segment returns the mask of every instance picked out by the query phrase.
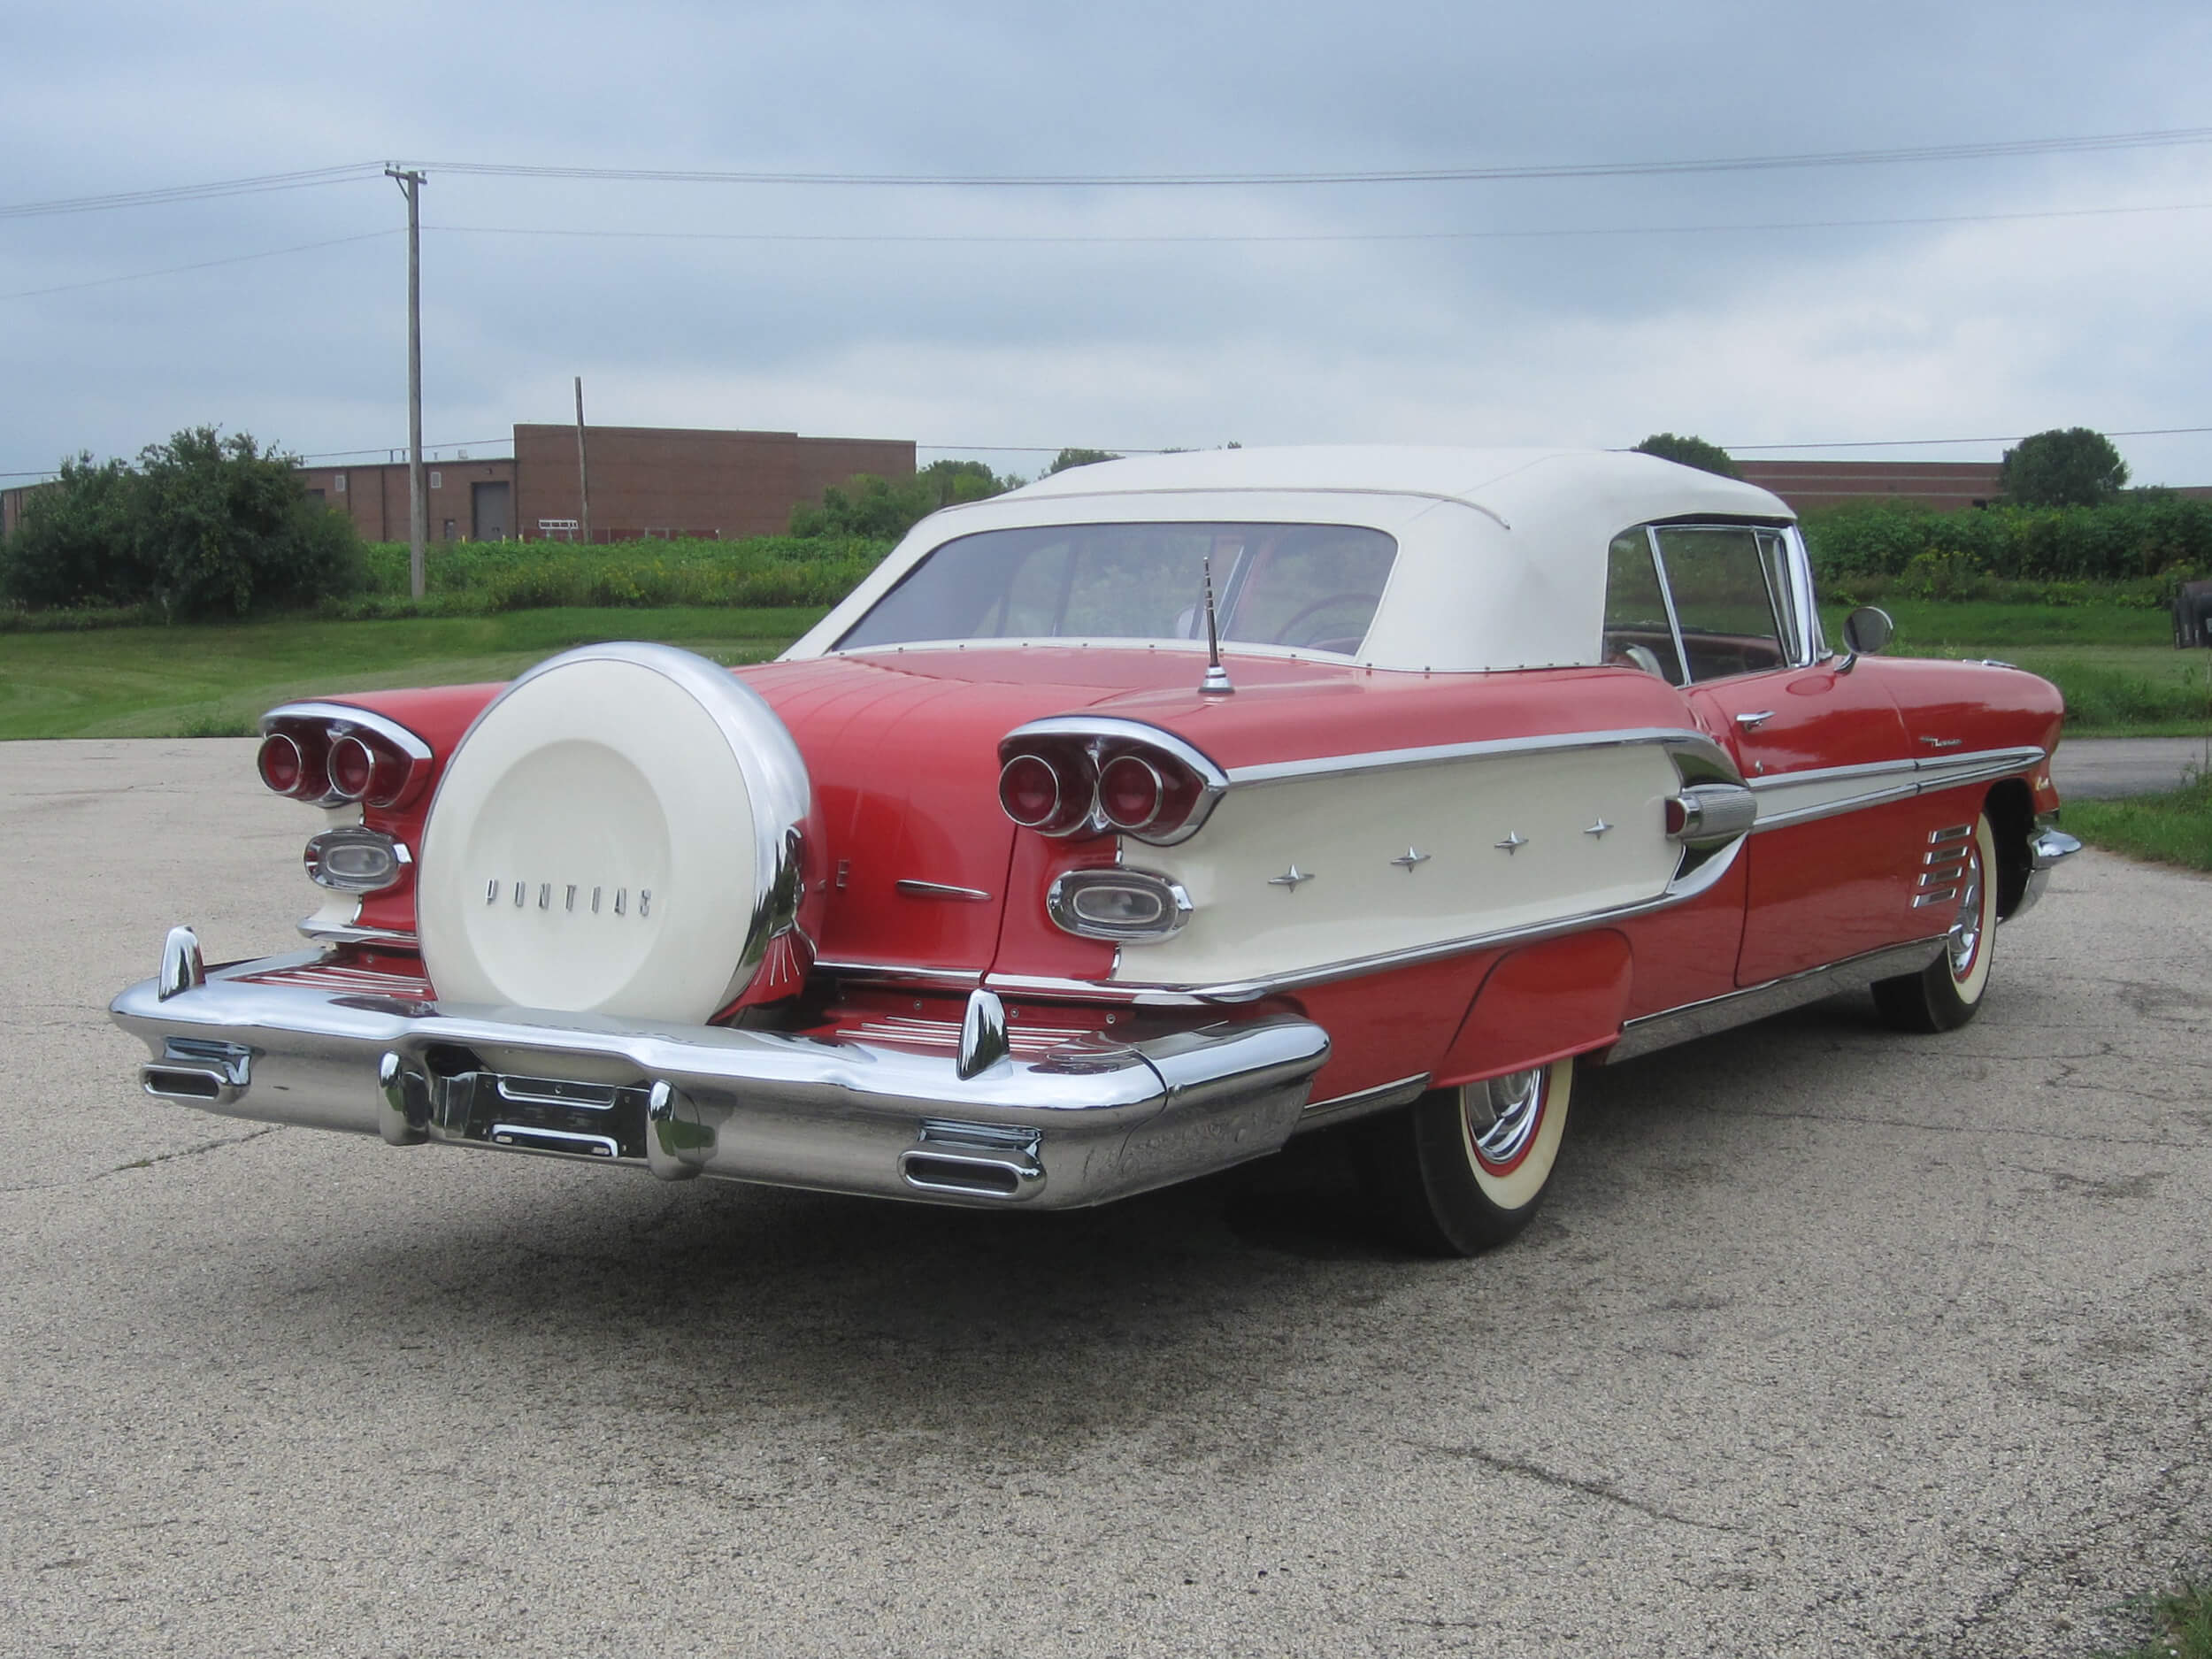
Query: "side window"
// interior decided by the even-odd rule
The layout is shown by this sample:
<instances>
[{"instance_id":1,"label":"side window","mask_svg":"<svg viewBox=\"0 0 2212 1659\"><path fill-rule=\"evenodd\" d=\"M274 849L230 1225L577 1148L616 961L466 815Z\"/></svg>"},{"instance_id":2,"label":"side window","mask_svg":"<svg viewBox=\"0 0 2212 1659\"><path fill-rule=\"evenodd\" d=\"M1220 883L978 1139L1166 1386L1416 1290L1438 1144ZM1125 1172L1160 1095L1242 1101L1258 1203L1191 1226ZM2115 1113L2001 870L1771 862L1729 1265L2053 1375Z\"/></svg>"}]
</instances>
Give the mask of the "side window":
<instances>
[{"instance_id":1,"label":"side window","mask_svg":"<svg viewBox=\"0 0 2212 1659\"><path fill-rule=\"evenodd\" d=\"M1640 527L1617 535L1610 544L1602 643L1603 661L1642 668L1678 685L1685 681L1671 624L1645 530Z\"/></svg>"},{"instance_id":2,"label":"side window","mask_svg":"<svg viewBox=\"0 0 2212 1659\"><path fill-rule=\"evenodd\" d=\"M1808 660L1800 628L1797 585L1787 538L1783 530L1762 529L1756 533L1768 580L1776 603L1786 658L1793 663Z\"/></svg>"},{"instance_id":3,"label":"side window","mask_svg":"<svg viewBox=\"0 0 2212 1659\"><path fill-rule=\"evenodd\" d=\"M1691 680L1700 681L1779 667L1790 659L1759 532L1750 527L1661 527L1657 541Z\"/></svg>"}]
</instances>

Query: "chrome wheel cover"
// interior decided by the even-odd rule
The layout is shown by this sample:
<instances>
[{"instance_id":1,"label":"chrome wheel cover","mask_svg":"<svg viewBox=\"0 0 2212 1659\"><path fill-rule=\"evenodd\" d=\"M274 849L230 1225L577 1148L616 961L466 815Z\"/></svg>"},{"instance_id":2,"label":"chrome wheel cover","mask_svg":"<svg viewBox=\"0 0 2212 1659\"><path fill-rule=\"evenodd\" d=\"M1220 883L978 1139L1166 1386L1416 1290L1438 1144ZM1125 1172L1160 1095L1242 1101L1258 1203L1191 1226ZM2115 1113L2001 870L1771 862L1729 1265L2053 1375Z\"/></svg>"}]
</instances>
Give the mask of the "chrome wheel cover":
<instances>
[{"instance_id":1,"label":"chrome wheel cover","mask_svg":"<svg viewBox=\"0 0 2212 1659\"><path fill-rule=\"evenodd\" d=\"M1461 1093L1467 1141L1476 1156L1486 1165L1501 1168L1512 1166L1524 1155L1542 1118L1550 1068L1540 1067L1465 1085Z\"/></svg>"},{"instance_id":2,"label":"chrome wheel cover","mask_svg":"<svg viewBox=\"0 0 2212 1659\"><path fill-rule=\"evenodd\" d=\"M1984 874L1978 843L1969 842L1958 912L1947 937L1946 946L1950 973L1955 981L1965 981L1974 965L1981 945L1984 925L1982 908Z\"/></svg>"}]
</instances>

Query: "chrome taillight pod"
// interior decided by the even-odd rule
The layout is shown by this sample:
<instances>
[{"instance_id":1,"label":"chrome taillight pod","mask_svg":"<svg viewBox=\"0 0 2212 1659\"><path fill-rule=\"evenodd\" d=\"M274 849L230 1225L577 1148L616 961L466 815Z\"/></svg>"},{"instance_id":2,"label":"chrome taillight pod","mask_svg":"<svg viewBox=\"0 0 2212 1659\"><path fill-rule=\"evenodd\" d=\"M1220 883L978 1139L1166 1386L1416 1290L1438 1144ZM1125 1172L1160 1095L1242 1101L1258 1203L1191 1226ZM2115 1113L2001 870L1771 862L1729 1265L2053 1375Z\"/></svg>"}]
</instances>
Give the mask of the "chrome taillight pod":
<instances>
[{"instance_id":1,"label":"chrome taillight pod","mask_svg":"<svg viewBox=\"0 0 2212 1659\"><path fill-rule=\"evenodd\" d=\"M1000 801L1014 823L1052 835L1124 833L1156 845L1174 844L1196 832L1229 785L1227 776L1210 758L1173 733L1133 720L1068 716L1040 720L1017 729L1001 741Z\"/></svg>"},{"instance_id":2,"label":"chrome taillight pod","mask_svg":"<svg viewBox=\"0 0 2212 1659\"><path fill-rule=\"evenodd\" d=\"M274 792L322 807L404 808L423 791L430 780L433 756L429 745L411 731L382 715L339 704L314 703L282 705L262 717L263 740L257 756L257 769L264 783Z\"/></svg>"}]
</instances>

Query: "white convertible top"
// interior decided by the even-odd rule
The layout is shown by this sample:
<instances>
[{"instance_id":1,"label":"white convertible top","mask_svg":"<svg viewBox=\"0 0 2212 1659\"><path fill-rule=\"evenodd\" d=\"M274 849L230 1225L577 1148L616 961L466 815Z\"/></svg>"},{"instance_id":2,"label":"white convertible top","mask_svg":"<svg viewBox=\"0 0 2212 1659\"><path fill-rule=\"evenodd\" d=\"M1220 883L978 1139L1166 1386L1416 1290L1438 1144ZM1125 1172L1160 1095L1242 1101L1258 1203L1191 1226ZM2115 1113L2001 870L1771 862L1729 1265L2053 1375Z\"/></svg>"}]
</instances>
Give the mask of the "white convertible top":
<instances>
[{"instance_id":1,"label":"white convertible top","mask_svg":"<svg viewBox=\"0 0 2212 1659\"><path fill-rule=\"evenodd\" d=\"M938 545L980 531L1067 523L1256 521L1365 525L1396 537L1400 554L1357 660L1378 668L1448 671L1562 665L1598 662L1609 541L1623 530L1655 520L1705 518L1788 522L1794 514L1770 492L1636 452L1531 449L1344 446L1215 450L1131 458L1068 469L1001 496L944 510L922 521L860 587L786 654L793 658L821 655L891 587Z\"/></svg>"}]
</instances>

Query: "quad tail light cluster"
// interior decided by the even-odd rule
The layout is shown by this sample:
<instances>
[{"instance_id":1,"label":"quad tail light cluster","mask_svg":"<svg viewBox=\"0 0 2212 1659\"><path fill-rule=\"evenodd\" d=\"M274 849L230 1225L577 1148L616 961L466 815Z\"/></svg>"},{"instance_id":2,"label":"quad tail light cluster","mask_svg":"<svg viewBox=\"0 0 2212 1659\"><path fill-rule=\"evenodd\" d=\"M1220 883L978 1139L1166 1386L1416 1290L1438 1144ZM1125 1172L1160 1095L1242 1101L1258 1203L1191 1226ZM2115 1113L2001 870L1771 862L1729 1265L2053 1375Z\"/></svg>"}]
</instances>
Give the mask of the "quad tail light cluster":
<instances>
[{"instance_id":1,"label":"quad tail light cluster","mask_svg":"<svg viewBox=\"0 0 2212 1659\"><path fill-rule=\"evenodd\" d=\"M1036 722L1010 733L1001 743L1000 802L1008 817L1018 825L1056 838L1118 833L1159 845L1172 844L1196 832L1226 786L1226 777L1206 757L1168 733L1129 721L1087 722L1072 717Z\"/></svg>"},{"instance_id":2,"label":"quad tail light cluster","mask_svg":"<svg viewBox=\"0 0 2212 1659\"><path fill-rule=\"evenodd\" d=\"M315 805L329 807L359 804L381 810L404 808L419 795L430 775L431 750L423 741L397 724L364 711L342 707L295 704L272 710L261 722L264 735L256 760L261 780L273 792Z\"/></svg>"}]
</instances>

